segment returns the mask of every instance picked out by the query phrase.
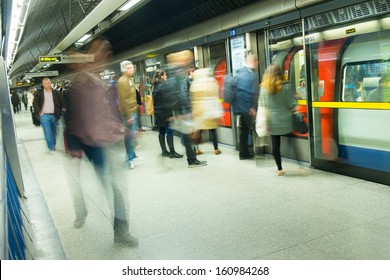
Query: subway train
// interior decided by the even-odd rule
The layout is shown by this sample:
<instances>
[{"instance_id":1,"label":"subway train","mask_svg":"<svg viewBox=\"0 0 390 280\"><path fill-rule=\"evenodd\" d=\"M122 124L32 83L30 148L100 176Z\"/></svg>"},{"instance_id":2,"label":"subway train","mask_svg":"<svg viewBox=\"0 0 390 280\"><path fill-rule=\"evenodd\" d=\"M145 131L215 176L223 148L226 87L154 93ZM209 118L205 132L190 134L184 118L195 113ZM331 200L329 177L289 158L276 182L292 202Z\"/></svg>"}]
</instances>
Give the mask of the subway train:
<instances>
[{"instance_id":1,"label":"subway train","mask_svg":"<svg viewBox=\"0 0 390 280\"><path fill-rule=\"evenodd\" d=\"M298 103L298 110L303 113L310 130L305 134L294 133L289 136L283 137L282 141L292 145L282 145L282 156L309 163L312 167L390 185L390 126L385 124L390 118L390 0L358 1L322 1L308 0L280 1L261 1L197 25L163 37L114 56L112 61L101 74L103 79L107 79L112 75L120 75L119 61L130 58L136 65L138 71L136 79L143 97L147 93L154 71L166 64L166 56L171 53L183 50L191 50L194 55L194 63L198 68L208 67L214 69L214 75L220 86L220 99L225 110L218 133L220 142L238 147L239 133L235 118L228 103L224 103L223 78L226 74L235 72L244 62L245 55L249 53L256 54L259 59L258 77L260 82L263 73L268 65L275 63L280 64L284 70L285 76L297 91ZM147 126L153 126L153 117L147 115L142 111L142 123ZM258 152L254 131L251 138L254 150ZM269 145L260 151L270 152Z\"/></svg>"}]
</instances>

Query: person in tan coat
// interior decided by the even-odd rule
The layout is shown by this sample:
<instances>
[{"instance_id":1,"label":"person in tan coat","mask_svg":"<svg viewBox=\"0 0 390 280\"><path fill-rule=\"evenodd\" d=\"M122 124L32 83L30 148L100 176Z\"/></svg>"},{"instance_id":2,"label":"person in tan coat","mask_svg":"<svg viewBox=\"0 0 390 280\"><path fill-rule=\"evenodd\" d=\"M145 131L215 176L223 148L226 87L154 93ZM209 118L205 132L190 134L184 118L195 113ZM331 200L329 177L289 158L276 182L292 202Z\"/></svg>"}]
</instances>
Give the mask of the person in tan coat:
<instances>
[{"instance_id":1,"label":"person in tan coat","mask_svg":"<svg viewBox=\"0 0 390 280\"><path fill-rule=\"evenodd\" d=\"M131 61L125 60L120 63L121 70L123 74L118 80L118 97L119 109L122 116L123 122L126 128L126 131L124 139L127 157L127 162L130 169L132 169L135 167L134 162L136 155L134 149L134 145L138 122L137 118L137 110L138 106L136 96L136 86L134 80L135 67Z\"/></svg>"},{"instance_id":2,"label":"person in tan coat","mask_svg":"<svg viewBox=\"0 0 390 280\"><path fill-rule=\"evenodd\" d=\"M219 99L219 87L213 76L210 68L196 69L193 75L193 81L191 84L190 91L192 107L192 116L198 130L210 130L210 135L214 148L215 155L222 154L218 147L218 141L216 129L220 126L220 122L222 114L222 108Z\"/></svg>"}]
</instances>

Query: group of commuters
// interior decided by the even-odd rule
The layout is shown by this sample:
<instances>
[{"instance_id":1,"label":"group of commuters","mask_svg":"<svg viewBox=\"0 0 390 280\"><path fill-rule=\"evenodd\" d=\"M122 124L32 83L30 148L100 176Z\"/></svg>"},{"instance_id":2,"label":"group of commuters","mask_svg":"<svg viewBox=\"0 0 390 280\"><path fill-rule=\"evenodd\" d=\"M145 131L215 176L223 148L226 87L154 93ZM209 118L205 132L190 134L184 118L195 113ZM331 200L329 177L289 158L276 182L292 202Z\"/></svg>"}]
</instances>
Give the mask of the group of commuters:
<instances>
[{"instance_id":1,"label":"group of commuters","mask_svg":"<svg viewBox=\"0 0 390 280\"><path fill-rule=\"evenodd\" d=\"M249 132L252 128L258 112L257 111L259 100L264 100L263 105L266 109L266 122L265 122L267 134L271 137L272 147L272 152L277 168L277 175L282 176L285 172L282 166L280 149L281 141L281 136L288 136L293 130L293 119L292 117L296 110L297 102L297 94L285 78L281 66L277 64L270 65L266 70L259 85L257 81L255 72L258 65L258 61L256 55L246 55L245 64L242 68L238 69L235 78L235 96L232 102L233 110L234 114L238 116L240 129L239 143L239 156L240 160L252 159L255 155L248 150Z\"/></svg>"},{"instance_id":2,"label":"group of commuters","mask_svg":"<svg viewBox=\"0 0 390 280\"><path fill-rule=\"evenodd\" d=\"M110 147L124 144L126 166L132 170L137 156L135 152L135 137L138 130L138 121L139 99L137 102L137 88L134 80L135 66L131 61L126 60L119 63L123 75L105 85L97 74L99 67L107 63L111 55L111 47L109 42L100 38L92 43L87 53L95 55L95 63L75 64L68 65L75 74L66 90L62 94L53 88L49 77L42 80L42 89L36 93L33 104L34 111L38 114L50 154L54 154L56 150L57 123L61 115L65 116L65 126L64 139L68 162L67 171L74 173L68 177L75 210L74 226L78 228L82 227L88 214L80 186L80 161L84 156L88 159L105 189L112 191L114 241L130 246L138 246L138 240L130 234L129 227L126 182L119 181L116 173L119 168L112 168L124 160L110 156ZM199 167L207 165L207 161L200 161L196 158L199 151L194 144L191 137L196 131L209 130L215 155L220 155L216 130L219 126L222 113L221 105L219 101L219 87L210 69L196 69L193 65L193 56L189 50L168 55L168 68L155 71L152 83L152 91L154 103L154 112L158 128L158 140L162 157L179 158L184 157L175 150L174 139L174 123L180 120L191 120L194 127L194 132L180 132L181 143L185 146L188 167ZM283 175L280 152L280 136L289 134L292 130L291 112L295 110L296 102L291 87L285 80L280 66L274 65L268 68L263 77L260 94L264 96L268 112L268 130L272 140L273 152L279 175ZM234 113L240 118L240 147L239 156L240 160L250 159L254 157L248 147L249 132L252 128L255 117L259 92L259 86L256 79L257 57L253 55L248 55L245 64L237 73L237 84L235 98L232 103ZM107 107L107 91L110 87L114 89L110 96L110 103Z\"/></svg>"},{"instance_id":3,"label":"group of commuters","mask_svg":"<svg viewBox=\"0 0 390 280\"><path fill-rule=\"evenodd\" d=\"M22 104L23 104L26 111L28 110L32 111L32 104L34 97L35 90L33 88L28 90L26 90L22 92L14 90L11 90L11 102L13 107L13 111L14 113L18 113L22 111Z\"/></svg>"}]
</instances>

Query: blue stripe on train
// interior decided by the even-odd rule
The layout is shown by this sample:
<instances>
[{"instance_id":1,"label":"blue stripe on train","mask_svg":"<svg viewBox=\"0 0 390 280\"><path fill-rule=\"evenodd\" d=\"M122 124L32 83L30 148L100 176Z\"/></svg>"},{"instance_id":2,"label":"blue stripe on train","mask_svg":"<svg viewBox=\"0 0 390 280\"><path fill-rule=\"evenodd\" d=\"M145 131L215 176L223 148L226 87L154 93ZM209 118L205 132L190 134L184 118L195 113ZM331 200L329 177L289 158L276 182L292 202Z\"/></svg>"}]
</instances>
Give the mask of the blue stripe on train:
<instances>
[{"instance_id":1,"label":"blue stripe on train","mask_svg":"<svg viewBox=\"0 0 390 280\"><path fill-rule=\"evenodd\" d=\"M344 159L346 163L357 166L386 172L390 172L390 152L371 149L344 145L339 145L339 156Z\"/></svg>"}]
</instances>

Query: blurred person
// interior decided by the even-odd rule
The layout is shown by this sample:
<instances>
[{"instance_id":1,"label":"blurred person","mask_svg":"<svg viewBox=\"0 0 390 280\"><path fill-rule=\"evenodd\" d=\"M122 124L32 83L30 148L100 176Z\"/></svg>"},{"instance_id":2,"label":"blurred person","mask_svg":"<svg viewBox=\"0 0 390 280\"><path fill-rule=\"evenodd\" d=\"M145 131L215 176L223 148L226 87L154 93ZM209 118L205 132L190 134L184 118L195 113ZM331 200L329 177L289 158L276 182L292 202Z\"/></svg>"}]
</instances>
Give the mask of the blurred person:
<instances>
[{"instance_id":1,"label":"blurred person","mask_svg":"<svg viewBox=\"0 0 390 280\"><path fill-rule=\"evenodd\" d=\"M307 98L306 87L306 83L304 79L301 79L299 82L299 86L297 87L297 91L296 98L299 99L305 99Z\"/></svg>"},{"instance_id":2,"label":"blurred person","mask_svg":"<svg viewBox=\"0 0 390 280\"><path fill-rule=\"evenodd\" d=\"M113 209L113 220L114 242L130 246L138 246L138 240L130 234L129 229L127 197L127 187L121 173L121 160L114 154L115 146L123 137L124 132L119 115L110 113L105 103L105 90L101 80L91 70L99 72L99 66L107 63L112 54L110 42L102 39L96 39L92 44L87 53L94 54L95 62L88 64L70 64L71 69L77 73L71 82L65 95L66 109L66 128L65 132L68 157L67 169L71 173L67 177L75 209L76 218L74 222L75 229L83 226L88 213L85 204L80 184L80 159L85 155L92 165L105 190L109 204Z\"/></svg>"},{"instance_id":3,"label":"blurred person","mask_svg":"<svg viewBox=\"0 0 390 280\"><path fill-rule=\"evenodd\" d=\"M142 128L141 115L141 111L140 109L143 104L142 101L141 95L138 89L136 89L136 97L138 106L137 109L137 118L138 122L137 123L137 131L140 132L144 132L146 131Z\"/></svg>"},{"instance_id":4,"label":"blurred person","mask_svg":"<svg viewBox=\"0 0 390 280\"><path fill-rule=\"evenodd\" d=\"M188 75L186 79L185 80L185 85L183 82L182 87L179 96L182 108L182 114L187 115L191 115L192 113L192 108L190 92L190 87L193 80L193 76L194 72L196 69L196 67L190 67L188 71ZM204 153L198 149L198 143L194 143L193 148L197 156ZM192 141L194 142L194 138L193 137L195 134L201 136L200 131L195 132L197 133L191 135ZM183 138L182 141L183 143Z\"/></svg>"},{"instance_id":5,"label":"blurred person","mask_svg":"<svg viewBox=\"0 0 390 280\"><path fill-rule=\"evenodd\" d=\"M44 132L45 138L50 154L54 154L56 150L56 143L58 120L60 119L64 106L63 98L58 91L52 88L51 82L49 78L45 77L42 81L43 88L38 91L33 101L34 113L39 116L39 119Z\"/></svg>"},{"instance_id":6,"label":"blurred person","mask_svg":"<svg viewBox=\"0 0 390 280\"><path fill-rule=\"evenodd\" d=\"M13 110L14 114L19 113L20 100L18 93L14 90L11 90L11 102L13 106Z\"/></svg>"},{"instance_id":7,"label":"blurred person","mask_svg":"<svg viewBox=\"0 0 390 280\"><path fill-rule=\"evenodd\" d=\"M236 84L236 93L232 104L234 114L239 117L240 131L239 142L240 140L239 149L239 159L242 160L254 158L254 154L249 152L249 133L253 126L253 121L256 116L256 111L258 95L258 80L255 72L258 66L258 60L256 56L250 54L245 57L245 65L237 70L235 78Z\"/></svg>"},{"instance_id":8,"label":"blurred person","mask_svg":"<svg viewBox=\"0 0 390 280\"><path fill-rule=\"evenodd\" d=\"M385 77L381 77L378 82L378 87L372 90L368 95L366 101L371 102L384 102L384 91L385 81Z\"/></svg>"},{"instance_id":9,"label":"blurred person","mask_svg":"<svg viewBox=\"0 0 390 280\"><path fill-rule=\"evenodd\" d=\"M262 97L264 97L265 106L267 107L267 127L268 131L271 136L273 156L278 170L278 176L282 176L285 172L283 171L280 150L281 136L287 135L291 133L293 129L292 116L292 112L295 111L296 105L296 100L294 97L295 93L291 85L284 78L283 70L280 65L274 64L267 68L263 76L260 93Z\"/></svg>"},{"instance_id":10,"label":"blurred person","mask_svg":"<svg viewBox=\"0 0 390 280\"><path fill-rule=\"evenodd\" d=\"M210 68L204 68L195 70L192 83L190 89L192 104L192 116L196 124L196 128L200 131L205 130L209 130L214 149L215 156L216 155L222 154L218 147L217 129L220 125L220 119L222 115L221 105L219 101L219 86L214 78Z\"/></svg>"},{"instance_id":11,"label":"blurred person","mask_svg":"<svg viewBox=\"0 0 390 280\"><path fill-rule=\"evenodd\" d=\"M122 72L122 76L118 80L118 96L119 108L122 115L123 122L127 129L124 138L125 147L126 151L126 160L130 169L134 169L135 167L134 159L136 158L135 149L135 140L137 128L138 119L137 114L137 110L139 106L137 103L136 86L134 80L135 67L131 61L125 60L120 63L120 67Z\"/></svg>"},{"instance_id":12,"label":"blurred person","mask_svg":"<svg viewBox=\"0 0 390 280\"><path fill-rule=\"evenodd\" d=\"M27 103L28 109L31 111L29 112L33 112L33 107L34 93L34 89L29 89L27 95Z\"/></svg>"},{"instance_id":13,"label":"blurred person","mask_svg":"<svg viewBox=\"0 0 390 280\"><path fill-rule=\"evenodd\" d=\"M175 116L179 119L191 119L191 115L186 113L184 108L183 103L180 97L186 93L182 93L187 90L187 84L186 79L188 74L187 72L189 68L193 66L193 56L192 52L188 50L178 52L167 55L167 59L172 76L168 81L171 91L167 96L168 97L166 101L171 107L174 112ZM195 151L193 149L189 135L185 133L182 133L182 141L186 151L188 167L190 168L195 167L199 167L207 165L207 161L199 161L196 157ZM173 119L171 117L171 122Z\"/></svg>"},{"instance_id":14,"label":"blurred person","mask_svg":"<svg viewBox=\"0 0 390 280\"><path fill-rule=\"evenodd\" d=\"M165 95L170 92L169 84L167 82L167 73L163 70L157 70L154 75L152 82L153 86L153 92L152 92L154 103L154 113L156 120L159 132L158 136L159 142L162 152L163 157L177 158L181 158L184 156L177 153L174 147L173 130L169 127L169 122L172 117L172 111L171 107L165 105ZM166 137L169 149L169 153L166 147L165 141L165 137Z\"/></svg>"},{"instance_id":15,"label":"blurred person","mask_svg":"<svg viewBox=\"0 0 390 280\"><path fill-rule=\"evenodd\" d=\"M23 91L22 96L22 101L24 105L26 111L27 111L27 107L28 103L27 94L28 92L27 91Z\"/></svg>"}]
</instances>

